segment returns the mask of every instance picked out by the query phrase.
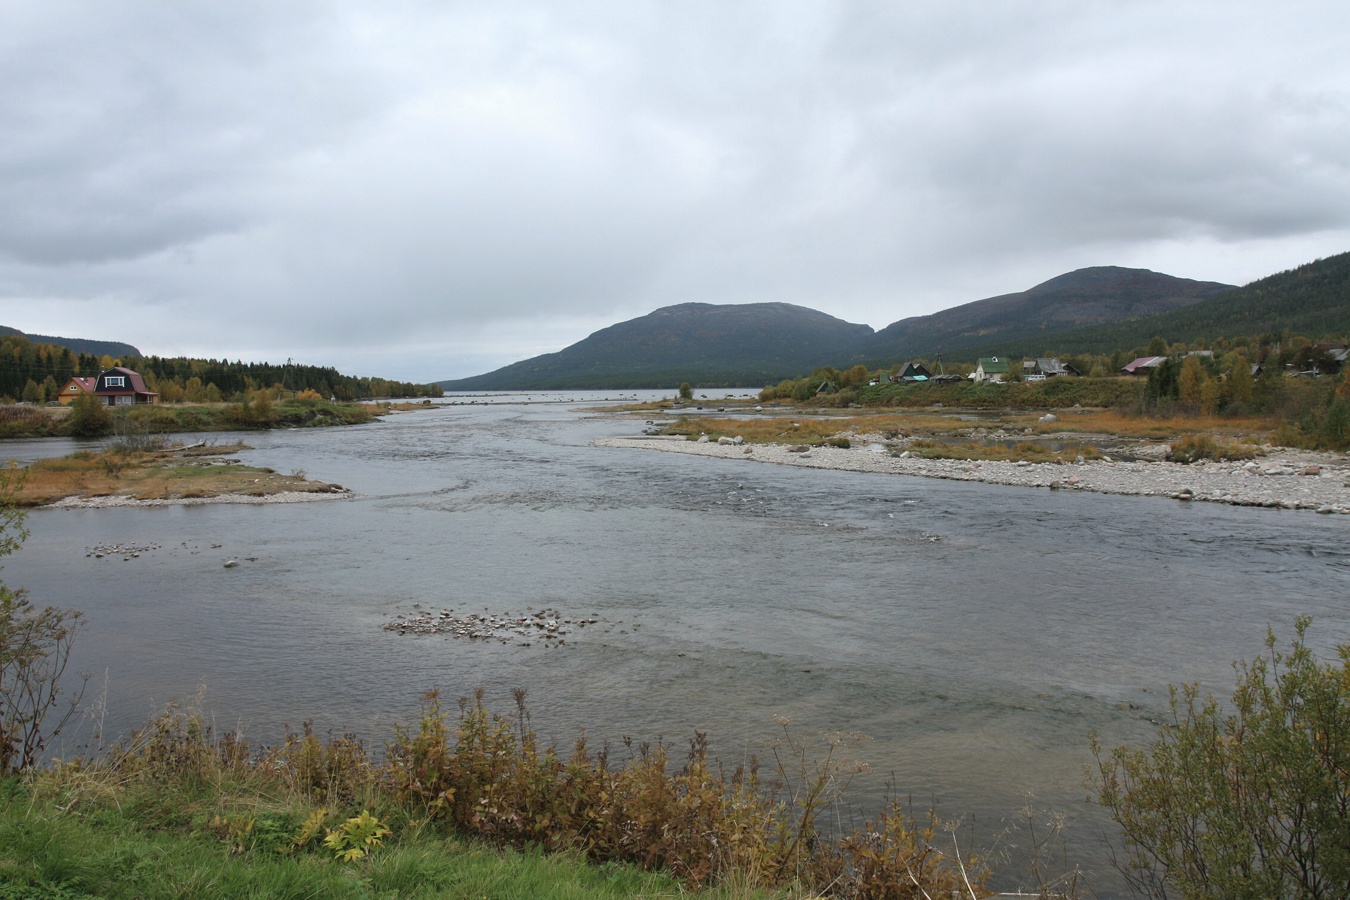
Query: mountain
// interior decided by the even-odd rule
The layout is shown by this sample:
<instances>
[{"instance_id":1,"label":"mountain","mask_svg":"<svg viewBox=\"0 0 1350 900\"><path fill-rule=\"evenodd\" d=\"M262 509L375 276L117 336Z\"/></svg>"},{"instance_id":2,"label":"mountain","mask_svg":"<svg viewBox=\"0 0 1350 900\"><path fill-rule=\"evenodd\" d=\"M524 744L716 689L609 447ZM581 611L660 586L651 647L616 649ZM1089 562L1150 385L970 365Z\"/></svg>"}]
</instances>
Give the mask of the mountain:
<instances>
[{"instance_id":1,"label":"mountain","mask_svg":"<svg viewBox=\"0 0 1350 900\"><path fill-rule=\"evenodd\" d=\"M865 357L872 362L889 362L944 353L956 358L974 357L976 351L988 349L1006 355L1022 352L1031 355L1045 352L1044 342L1048 336L1068 330L1182 309L1234 289L1232 285L1178 278L1148 270L1117 267L1091 267L1064 274L1024 291L979 300L929 315L901 320L879 331L865 344Z\"/></svg>"},{"instance_id":2,"label":"mountain","mask_svg":"<svg viewBox=\"0 0 1350 900\"><path fill-rule=\"evenodd\" d=\"M528 359L480 376L436 382L447 390L502 390L610 388L673 388L685 381L698 385L760 387L817 367L856 358L863 342L873 334L871 326L851 324L821 312L784 303L760 303L729 305L687 303L658 309L650 314L608 327L560 351Z\"/></svg>"},{"instance_id":3,"label":"mountain","mask_svg":"<svg viewBox=\"0 0 1350 900\"><path fill-rule=\"evenodd\" d=\"M607 328L561 351L514 364L485 375L438 383L447 390L574 388L671 388L683 381L705 386L760 386L804 374L823 364L840 368L862 362L875 367L944 353L951 362L992 355L1021 356L1115 352L1145 345L1155 336L1184 342L1287 331L1316 338L1350 336L1350 252L1267 277L1243 287L1179 278L1143 269L1096 267L1069 272L1024 291L979 300L926 316L904 319L876 332L806 308L777 303L720 306L696 303L674 306Z\"/></svg>"},{"instance_id":4,"label":"mountain","mask_svg":"<svg viewBox=\"0 0 1350 900\"><path fill-rule=\"evenodd\" d=\"M20 330L0 325L0 335L22 335L32 343L51 344L68 349L78 354L116 357L133 356L140 357L144 355L135 347L126 343L32 334L26 334Z\"/></svg>"},{"instance_id":5,"label":"mountain","mask_svg":"<svg viewBox=\"0 0 1350 900\"><path fill-rule=\"evenodd\" d=\"M1316 339L1327 338L1343 339L1350 334L1350 253L1343 253L1272 275L1175 310L1147 316L1134 317L1089 328L1070 330L1054 336L1052 343L1056 353L1101 353L1142 346L1158 335L1170 342L1190 343L1225 337L1237 337L1288 332ZM1010 355L1026 352L1045 352L1046 347L1031 351L1012 345L1005 351Z\"/></svg>"}]
</instances>

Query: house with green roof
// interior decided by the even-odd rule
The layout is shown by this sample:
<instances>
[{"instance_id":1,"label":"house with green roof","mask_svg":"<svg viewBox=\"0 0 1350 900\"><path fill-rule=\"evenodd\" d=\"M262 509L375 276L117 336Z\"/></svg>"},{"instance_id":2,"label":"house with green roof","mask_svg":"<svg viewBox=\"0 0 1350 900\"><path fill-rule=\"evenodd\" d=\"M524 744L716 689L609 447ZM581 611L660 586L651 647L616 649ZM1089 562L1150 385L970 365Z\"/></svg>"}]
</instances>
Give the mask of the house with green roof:
<instances>
[{"instance_id":1,"label":"house with green roof","mask_svg":"<svg viewBox=\"0 0 1350 900\"><path fill-rule=\"evenodd\" d=\"M980 358L974 371L969 377L976 383L1001 383L1006 379L1009 373L1009 365L1006 358L996 357Z\"/></svg>"}]
</instances>

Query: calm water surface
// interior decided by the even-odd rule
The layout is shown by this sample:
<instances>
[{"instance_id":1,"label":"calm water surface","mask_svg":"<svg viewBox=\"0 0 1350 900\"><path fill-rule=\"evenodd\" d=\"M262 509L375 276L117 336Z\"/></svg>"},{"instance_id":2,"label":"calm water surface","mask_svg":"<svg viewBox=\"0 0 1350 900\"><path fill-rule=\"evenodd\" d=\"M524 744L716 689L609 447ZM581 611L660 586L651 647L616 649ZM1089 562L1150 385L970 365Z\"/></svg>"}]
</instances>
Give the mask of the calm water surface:
<instances>
[{"instance_id":1,"label":"calm water surface","mask_svg":"<svg viewBox=\"0 0 1350 900\"><path fill-rule=\"evenodd\" d=\"M30 515L31 539L4 568L7 584L28 587L37 602L79 608L89 617L73 664L106 688L109 734L127 731L168 700L204 690L217 724L267 742L309 718L320 732L356 731L378 747L395 724L414 720L419 696L433 686L452 698L481 687L506 712L512 688L526 688L535 729L566 746L584 725L593 744L624 737L682 742L697 728L709 732L718 755L733 763L765 750L780 715L812 741L834 731L866 734L857 751L873 771L855 784L844 819L875 809L886 790L974 822L978 838L989 840L1027 800L1068 814L1070 858L1099 873L1093 883L1115 891L1099 840L1110 824L1084 799L1088 733L1096 729L1107 744L1148 741L1165 712L1168 683L1197 680L1221 696L1232 691L1231 661L1258 653L1268 623L1287 636L1296 614L1314 615L1313 643L1321 653L1350 638L1350 524L1344 517L782 467L589 446L596 437L637 432L642 422L610 418L571 404L497 402L398 415L370 426L246 435L244 461L346 485L357 499L327 503L40 511ZM414 607L515 614L546 607L602 620L554 649L398 635L381 627ZM89 557L89 548L118 542L157 546L135 559ZM69 451L70 444L54 440L5 447L21 459Z\"/></svg>"}]
</instances>

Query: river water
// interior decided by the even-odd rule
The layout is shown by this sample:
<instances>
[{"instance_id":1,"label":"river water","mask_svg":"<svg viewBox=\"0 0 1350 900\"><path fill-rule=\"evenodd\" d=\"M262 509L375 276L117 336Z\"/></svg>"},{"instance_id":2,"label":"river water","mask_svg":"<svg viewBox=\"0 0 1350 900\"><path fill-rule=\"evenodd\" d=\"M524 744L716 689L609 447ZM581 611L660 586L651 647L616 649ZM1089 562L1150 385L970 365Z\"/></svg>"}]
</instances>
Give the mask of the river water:
<instances>
[{"instance_id":1,"label":"river water","mask_svg":"<svg viewBox=\"0 0 1350 900\"><path fill-rule=\"evenodd\" d=\"M854 750L872 769L853 783L838 822L857 825L887 792L972 823L975 842L987 845L1027 802L1065 814L1068 861L1085 866L1104 897L1119 889L1100 844L1111 823L1085 798L1089 731L1108 744L1148 741L1166 715L1167 684L1194 680L1223 697L1232 691L1232 661L1258 654L1268 624L1286 639L1298 614L1315 616L1310 642L1323 655L1350 638L1350 531L1344 517L820 470L589 446L596 437L635 434L642 425L581 404L495 400L390 416L369 426L247 434L243 461L345 485L355 499L316 503L35 511L27 544L4 564L7 584L28 587L36 603L78 608L88 616L73 663L106 699L105 734L125 733L169 700L204 692L216 725L264 742L309 719L320 733L355 731L378 749L394 724L414 722L420 694L435 686L451 699L481 686L502 713L512 709L511 689L527 688L533 725L542 736L568 747L583 726L593 746L627 737L682 743L697 729L709 732L715 753L732 765L767 750L782 717L821 753L831 731L866 735ZM554 648L398 634L382 626L419 608L515 615L547 608L600 620ZM19 459L70 451L67 441L6 446ZM90 556L91 548L119 543L154 547L135 558Z\"/></svg>"}]
</instances>

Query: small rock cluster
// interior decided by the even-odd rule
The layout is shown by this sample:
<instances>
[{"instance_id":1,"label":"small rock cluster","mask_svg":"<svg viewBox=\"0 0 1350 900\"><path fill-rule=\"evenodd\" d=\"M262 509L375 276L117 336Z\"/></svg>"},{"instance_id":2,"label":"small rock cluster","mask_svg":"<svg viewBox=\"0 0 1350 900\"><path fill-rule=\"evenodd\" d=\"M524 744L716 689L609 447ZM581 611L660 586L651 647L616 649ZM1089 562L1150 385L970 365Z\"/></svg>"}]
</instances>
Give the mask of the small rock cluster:
<instances>
[{"instance_id":1,"label":"small rock cluster","mask_svg":"<svg viewBox=\"0 0 1350 900\"><path fill-rule=\"evenodd\" d=\"M574 627L579 629L599 623L598 617L583 617L565 618L557 609L543 609L534 612L493 614L485 613L456 614L450 609L442 609L439 613L419 612L409 615L401 615L394 621L384 626L384 630L405 634L431 635L440 634L472 640L495 640L503 644L516 644L526 648L537 642L547 646L565 646L565 637Z\"/></svg>"},{"instance_id":2,"label":"small rock cluster","mask_svg":"<svg viewBox=\"0 0 1350 900\"><path fill-rule=\"evenodd\" d=\"M86 548L86 557L101 558L116 556L121 556L124 561L137 558L143 553L150 552L161 548L156 544L141 544L130 543L124 544L98 545Z\"/></svg>"}]
</instances>

